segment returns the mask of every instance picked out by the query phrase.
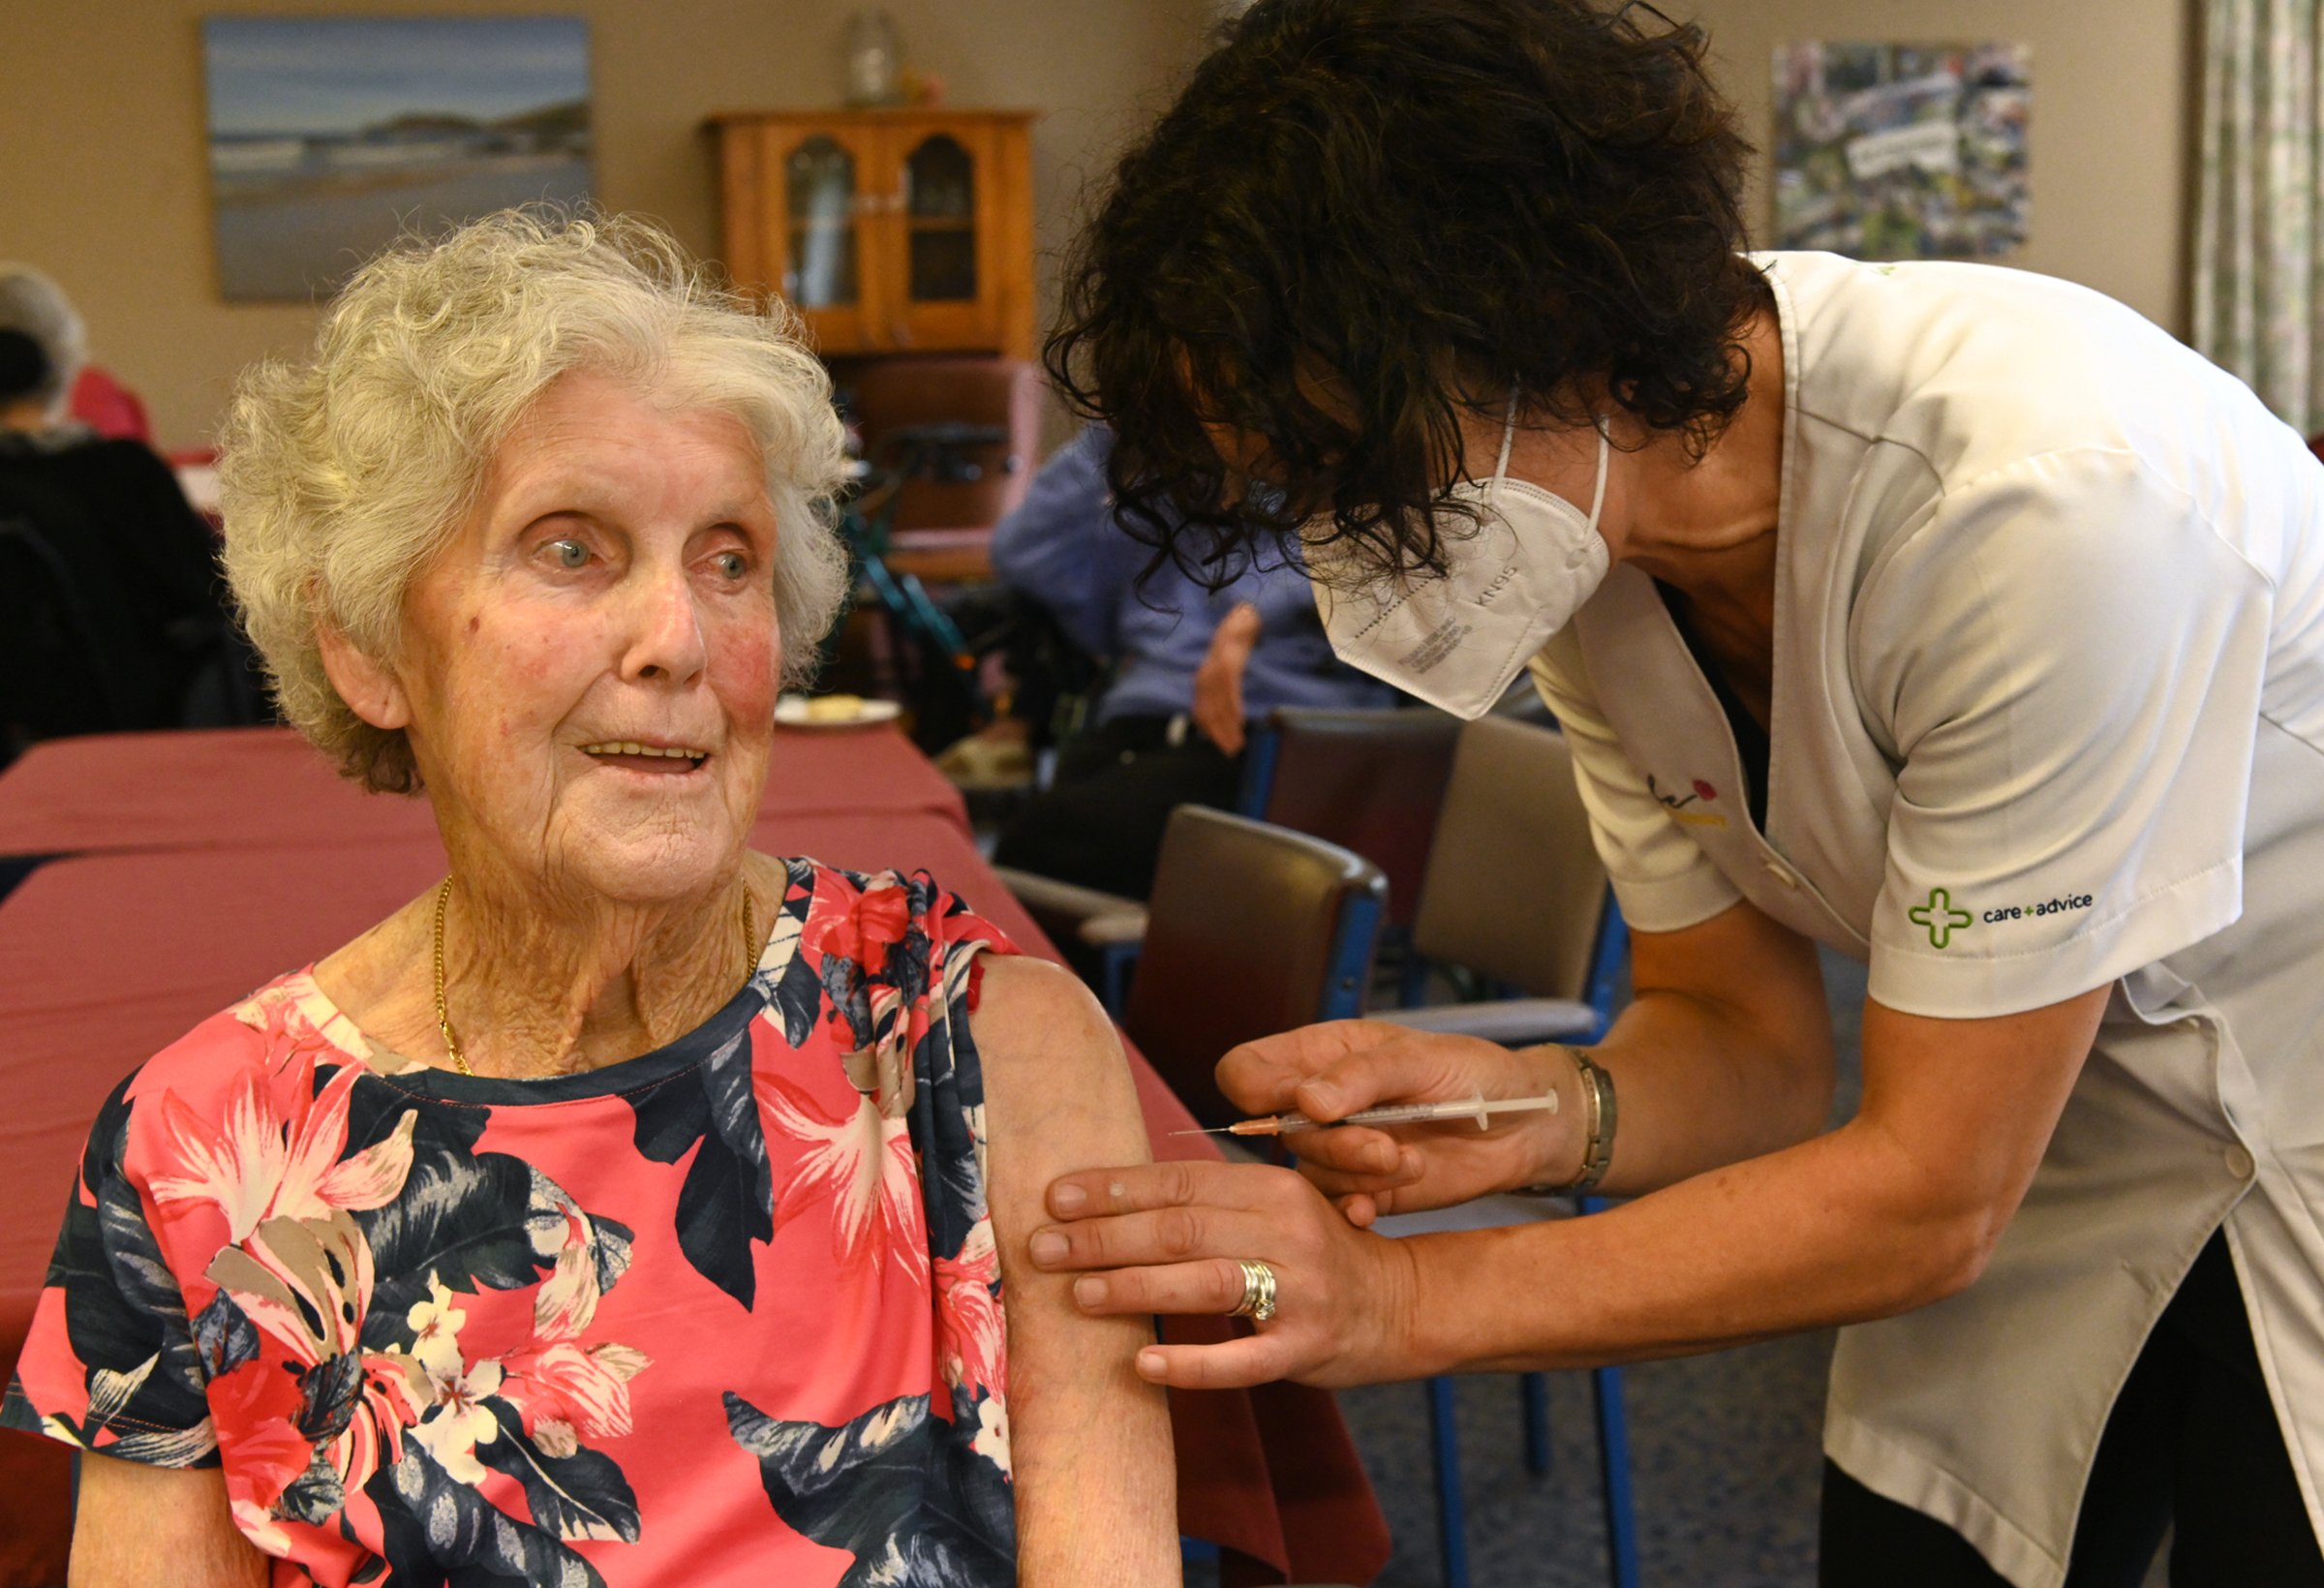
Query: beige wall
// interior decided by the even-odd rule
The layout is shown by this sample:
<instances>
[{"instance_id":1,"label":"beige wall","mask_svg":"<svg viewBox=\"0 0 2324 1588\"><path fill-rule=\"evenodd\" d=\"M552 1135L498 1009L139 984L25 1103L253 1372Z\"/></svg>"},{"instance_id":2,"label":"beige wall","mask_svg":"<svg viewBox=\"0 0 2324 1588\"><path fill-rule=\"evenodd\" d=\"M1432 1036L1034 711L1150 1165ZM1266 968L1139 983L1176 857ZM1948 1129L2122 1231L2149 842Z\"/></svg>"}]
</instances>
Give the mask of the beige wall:
<instances>
[{"instance_id":1,"label":"beige wall","mask_svg":"<svg viewBox=\"0 0 2324 1588\"><path fill-rule=\"evenodd\" d=\"M223 0L0 1L0 258L26 259L52 271L84 307L98 355L148 397L165 445L198 445L210 432L234 371L260 353L300 344L312 323L307 308L224 304L217 296L207 220L199 18ZM2185 328L2186 127L2190 72L2188 0L1663 0L1664 10L1710 28L1719 75L1759 143L1770 139L1769 53L1779 39L2001 39L2034 46L2033 240L2011 262L2080 280L2121 298L2176 331ZM715 245L714 173L698 123L709 109L835 103L841 28L856 0L481 0L428 9L502 14L529 9L588 15L592 25L599 196L608 205L657 214L697 250ZM954 104L1035 107L1050 113L1035 132L1036 203L1044 251L1063 245L1082 177L1103 175L1109 151L1163 104L1217 9L1216 0L886 0L909 57L945 77ZM310 3L301 12L412 11L417 4ZM1750 211L1763 239L1770 209L1762 166Z\"/></svg>"},{"instance_id":2,"label":"beige wall","mask_svg":"<svg viewBox=\"0 0 2324 1588\"><path fill-rule=\"evenodd\" d=\"M2028 244L2004 262L2079 281L2123 300L2174 332L2185 335L2189 114L2194 66L2189 0L1660 0L1670 16L1700 21L1710 31L1718 79L1743 109L1746 129L1763 148L1772 141L1771 49L1778 43L1803 40L1925 42L1998 40L2032 45L2032 121L2029 138L2032 207ZM1772 199L1763 157L1757 170L1749 214L1762 242L1772 233Z\"/></svg>"},{"instance_id":3,"label":"beige wall","mask_svg":"<svg viewBox=\"0 0 2324 1588\"><path fill-rule=\"evenodd\" d=\"M411 13L420 4L300 3L293 8L228 0L0 0L0 257L26 260L51 272L83 308L96 355L146 397L165 446L200 445L214 426L234 372L263 352L296 347L311 333L312 310L298 306L228 305L219 298L209 234L199 20L206 12ZM841 29L855 0L486 0L425 10L498 15L531 11L586 15L591 24L598 198L608 206L656 214L697 251L715 248L715 187L709 144L696 129L711 109L834 105L840 96ZM1063 245L1082 173L1103 174L1109 150L1161 106L1213 15L1208 0L884 0L910 60L943 76L952 104L1032 107L1049 112L1034 134L1036 213L1044 251Z\"/></svg>"}]
</instances>

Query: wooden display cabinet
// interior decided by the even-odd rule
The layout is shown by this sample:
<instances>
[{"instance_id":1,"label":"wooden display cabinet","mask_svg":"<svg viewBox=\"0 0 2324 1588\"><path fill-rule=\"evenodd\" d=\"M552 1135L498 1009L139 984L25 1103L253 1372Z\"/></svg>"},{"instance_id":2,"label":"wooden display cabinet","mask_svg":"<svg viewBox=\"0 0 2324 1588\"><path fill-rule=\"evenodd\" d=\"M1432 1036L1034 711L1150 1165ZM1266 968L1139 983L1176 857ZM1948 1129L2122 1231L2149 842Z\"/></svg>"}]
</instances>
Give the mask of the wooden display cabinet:
<instances>
[{"instance_id":1,"label":"wooden display cabinet","mask_svg":"<svg viewBox=\"0 0 2324 1588\"><path fill-rule=\"evenodd\" d=\"M1035 350L1029 134L1032 111L928 110L728 112L710 118L719 147L722 260L739 289L782 296L802 313L826 357L908 351L994 351L1030 359Z\"/></svg>"}]
</instances>

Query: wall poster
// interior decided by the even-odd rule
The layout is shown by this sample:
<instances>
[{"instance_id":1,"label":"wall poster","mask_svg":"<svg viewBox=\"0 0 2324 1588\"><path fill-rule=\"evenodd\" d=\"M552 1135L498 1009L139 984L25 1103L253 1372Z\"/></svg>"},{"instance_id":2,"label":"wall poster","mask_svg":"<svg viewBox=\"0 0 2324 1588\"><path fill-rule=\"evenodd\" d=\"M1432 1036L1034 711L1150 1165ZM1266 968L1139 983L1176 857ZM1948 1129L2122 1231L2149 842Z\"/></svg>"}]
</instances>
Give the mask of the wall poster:
<instances>
[{"instance_id":1,"label":"wall poster","mask_svg":"<svg viewBox=\"0 0 2324 1588\"><path fill-rule=\"evenodd\" d=\"M1827 250L1870 260L1927 258L1981 259L2004 254L2026 241L2029 207L2027 135L2030 101L2030 46L2001 43L1940 45L1805 42L1776 46L1773 62L1776 115L1776 248Z\"/></svg>"}]
</instances>

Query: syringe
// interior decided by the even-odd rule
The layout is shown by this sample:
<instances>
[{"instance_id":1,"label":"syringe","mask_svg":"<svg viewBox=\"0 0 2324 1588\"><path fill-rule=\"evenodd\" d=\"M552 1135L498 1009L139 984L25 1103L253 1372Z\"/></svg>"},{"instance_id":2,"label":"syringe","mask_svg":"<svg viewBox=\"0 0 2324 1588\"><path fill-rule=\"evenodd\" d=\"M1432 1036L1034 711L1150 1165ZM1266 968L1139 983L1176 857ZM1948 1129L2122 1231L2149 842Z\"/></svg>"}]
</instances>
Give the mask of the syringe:
<instances>
[{"instance_id":1,"label":"syringe","mask_svg":"<svg viewBox=\"0 0 2324 1588\"><path fill-rule=\"evenodd\" d=\"M1259 1117L1209 1130L1182 1130L1173 1134L1230 1134L1246 1137L1288 1134L1351 1125L1382 1126L1473 1117L1481 1131L1488 1128L1493 1114L1537 1111L1557 1112L1560 1102L1553 1090L1541 1096L1486 1101L1480 1092L1469 1099L1382 1106L1357 1112L1337 1121L1316 1121L1297 1112Z\"/></svg>"}]
</instances>

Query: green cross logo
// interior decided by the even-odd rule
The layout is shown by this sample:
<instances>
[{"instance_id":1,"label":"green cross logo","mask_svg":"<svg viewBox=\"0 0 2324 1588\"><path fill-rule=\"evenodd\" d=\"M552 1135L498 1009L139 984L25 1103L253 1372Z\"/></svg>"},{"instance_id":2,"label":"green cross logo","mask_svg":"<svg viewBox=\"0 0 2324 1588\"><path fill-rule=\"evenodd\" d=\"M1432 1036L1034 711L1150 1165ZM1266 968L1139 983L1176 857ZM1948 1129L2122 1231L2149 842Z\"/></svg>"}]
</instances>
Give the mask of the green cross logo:
<instances>
[{"instance_id":1,"label":"green cross logo","mask_svg":"<svg viewBox=\"0 0 2324 1588\"><path fill-rule=\"evenodd\" d=\"M1913 907L1908 911L1909 918L1928 931L1932 946L1940 950L1947 948L1952 931L1969 928L1975 921L1972 913L1953 908L1947 889L1937 888L1932 891L1927 904Z\"/></svg>"}]
</instances>

